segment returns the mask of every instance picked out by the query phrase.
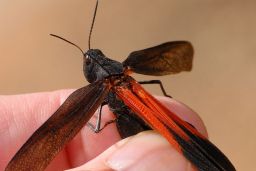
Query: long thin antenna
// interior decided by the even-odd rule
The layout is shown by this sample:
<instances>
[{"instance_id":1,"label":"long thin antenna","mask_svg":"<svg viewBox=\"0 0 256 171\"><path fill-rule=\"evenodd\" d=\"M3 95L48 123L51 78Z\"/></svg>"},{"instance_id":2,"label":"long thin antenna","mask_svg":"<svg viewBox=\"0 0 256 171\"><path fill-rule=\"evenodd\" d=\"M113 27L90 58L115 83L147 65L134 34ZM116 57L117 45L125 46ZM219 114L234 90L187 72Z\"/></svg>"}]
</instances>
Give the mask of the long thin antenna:
<instances>
[{"instance_id":1,"label":"long thin antenna","mask_svg":"<svg viewBox=\"0 0 256 171\"><path fill-rule=\"evenodd\" d=\"M83 51L79 46L74 43L73 43L70 41L66 39L54 34L51 34L49 35L60 39L70 44L71 44L79 49L82 53L84 56L84 52Z\"/></svg>"},{"instance_id":2,"label":"long thin antenna","mask_svg":"<svg viewBox=\"0 0 256 171\"><path fill-rule=\"evenodd\" d=\"M98 4L98 0L96 1L96 5L95 8L92 22L89 34L88 43L88 48L91 49L91 38L93 27L94 25L97 12Z\"/></svg>"}]
</instances>

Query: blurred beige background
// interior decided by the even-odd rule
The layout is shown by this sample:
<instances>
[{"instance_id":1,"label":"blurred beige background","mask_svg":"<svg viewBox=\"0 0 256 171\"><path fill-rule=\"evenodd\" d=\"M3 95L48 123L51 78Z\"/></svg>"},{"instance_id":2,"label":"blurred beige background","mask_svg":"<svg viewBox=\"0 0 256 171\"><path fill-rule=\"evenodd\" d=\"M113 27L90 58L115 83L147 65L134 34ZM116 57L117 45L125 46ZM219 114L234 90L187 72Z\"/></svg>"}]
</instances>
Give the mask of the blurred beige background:
<instances>
[{"instance_id":1,"label":"blurred beige background","mask_svg":"<svg viewBox=\"0 0 256 171\"><path fill-rule=\"evenodd\" d=\"M188 105L200 114L207 126L211 140L228 155L238 170L255 170L256 139L255 126L256 118L255 114L256 108L256 31L256 1L251 0L192 0L188 1L172 0L101 0L99 6L95 28L93 32L92 47L101 49L108 56L122 62L131 51L153 46L163 42L175 40L188 40L193 43L195 50L194 67L192 72L169 76L161 77L169 94ZM86 50L89 30L91 22L95 0L78 0L74 1L62 0L31 0L21 1L15 0L13 1L0 1L0 78L1 82L0 94L6 94L27 93L41 91L49 91L68 88L78 88L87 84L82 73L82 57L79 51L63 41L50 37L48 33L54 33L73 41ZM160 94L158 87L146 86L153 94ZM135 75L138 80L156 79L153 77Z\"/></svg>"}]
</instances>

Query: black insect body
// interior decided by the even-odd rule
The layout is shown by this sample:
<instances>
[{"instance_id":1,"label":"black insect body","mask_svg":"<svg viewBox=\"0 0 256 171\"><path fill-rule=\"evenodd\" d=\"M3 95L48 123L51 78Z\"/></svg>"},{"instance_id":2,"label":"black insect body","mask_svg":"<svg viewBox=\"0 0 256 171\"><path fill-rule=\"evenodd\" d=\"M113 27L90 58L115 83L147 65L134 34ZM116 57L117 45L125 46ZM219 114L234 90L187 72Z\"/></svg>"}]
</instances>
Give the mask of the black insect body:
<instances>
[{"instance_id":1,"label":"black insect body","mask_svg":"<svg viewBox=\"0 0 256 171\"><path fill-rule=\"evenodd\" d=\"M124 72L131 69L124 67L122 63L115 61L105 57L101 51L97 49L90 49L86 54L84 58L84 74L88 82L93 82L99 80L110 78L116 82L120 82L121 77L124 83L124 79L128 77ZM114 91L110 89L109 93L105 99L103 105L108 104L110 109L116 116L115 122L121 138L125 138L136 134L143 131L151 129L143 120L139 117L126 105L124 103L120 98L118 98ZM95 131L98 132L100 128L99 125ZM99 121L101 116L98 117Z\"/></svg>"}]
</instances>

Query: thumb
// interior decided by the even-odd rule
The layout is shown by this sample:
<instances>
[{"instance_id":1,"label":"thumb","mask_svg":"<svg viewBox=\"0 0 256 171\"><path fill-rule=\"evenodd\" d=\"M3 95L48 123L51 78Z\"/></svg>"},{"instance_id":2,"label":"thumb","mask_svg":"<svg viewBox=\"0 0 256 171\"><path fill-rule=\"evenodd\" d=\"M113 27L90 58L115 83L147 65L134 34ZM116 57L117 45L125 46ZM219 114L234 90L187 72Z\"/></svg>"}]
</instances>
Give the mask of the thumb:
<instances>
[{"instance_id":1,"label":"thumb","mask_svg":"<svg viewBox=\"0 0 256 171\"><path fill-rule=\"evenodd\" d=\"M162 136L158 134L153 131L147 131L136 135L132 137L127 138L119 142L111 147L99 156L84 165L68 171L94 170L99 171L107 170L138 171L136 170L145 171L153 171L157 170L166 171L172 170L179 171L192 171L194 167L190 163L167 142Z\"/></svg>"}]
</instances>

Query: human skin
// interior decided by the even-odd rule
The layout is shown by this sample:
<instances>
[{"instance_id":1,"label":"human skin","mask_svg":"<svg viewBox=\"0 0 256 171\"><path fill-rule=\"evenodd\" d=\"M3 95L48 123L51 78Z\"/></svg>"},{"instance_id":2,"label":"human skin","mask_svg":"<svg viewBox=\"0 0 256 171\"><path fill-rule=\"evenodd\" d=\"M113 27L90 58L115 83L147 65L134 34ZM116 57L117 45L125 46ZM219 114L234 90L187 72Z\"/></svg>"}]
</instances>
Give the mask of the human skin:
<instances>
[{"instance_id":1,"label":"human skin","mask_svg":"<svg viewBox=\"0 0 256 171\"><path fill-rule=\"evenodd\" d=\"M165 170L186 171L194 170L194 167L179 153L160 135L153 131L147 131L122 140L121 139L114 124L109 124L104 130L97 134L92 131L86 126L78 133L72 141L68 143L64 149L60 152L47 168L47 171L52 171L69 169L73 168L72 171L90 170L94 171L101 170L112 170L133 171L137 170L144 171L158 170L165 171ZM58 90L60 91L6 96L0 96L0 170L4 170L8 162L18 150L39 126L43 124L56 110L64 101L73 90ZM195 112L183 104L173 99L162 97L157 97L162 103L179 116L196 127L196 129L204 135L207 136L206 130L201 120ZM107 107L103 108L103 123L110 120L114 119L114 115L109 111ZM92 116L91 123L95 123L96 118Z\"/></svg>"}]
</instances>

